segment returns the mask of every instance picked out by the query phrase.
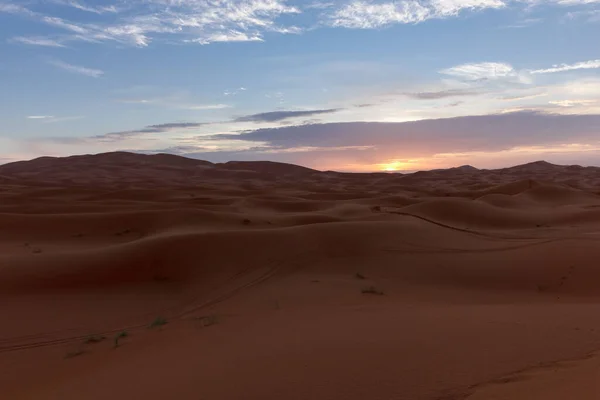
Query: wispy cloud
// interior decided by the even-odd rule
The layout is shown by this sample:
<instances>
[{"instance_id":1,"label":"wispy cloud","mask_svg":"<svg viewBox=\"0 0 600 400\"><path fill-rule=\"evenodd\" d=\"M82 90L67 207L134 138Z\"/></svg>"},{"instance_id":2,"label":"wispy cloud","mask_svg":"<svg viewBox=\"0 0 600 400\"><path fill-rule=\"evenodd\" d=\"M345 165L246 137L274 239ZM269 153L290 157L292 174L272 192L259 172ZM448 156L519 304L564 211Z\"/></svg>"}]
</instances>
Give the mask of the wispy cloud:
<instances>
[{"instance_id":1,"label":"wispy cloud","mask_svg":"<svg viewBox=\"0 0 600 400\"><path fill-rule=\"evenodd\" d=\"M63 117L55 117L48 119L44 120L44 122L49 123L55 123L71 121L75 120L79 120L85 118L84 116L67 116Z\"/></svg>"},{"instance_id":2,"label":"wispy cloud","mask_svg":"<svg viewBox=\"0 0 600 400\"><path fill-rule=\"evenodd\" d=\"M549 100L549 104L555 105L561 107L567 107L586 106L593 105L599 103L599 101L598 100L590 99L572 99L572 100L550 101Z\"/></svg>"},{"instance_id":3,"label":"wispy cloud","mask_svg":"<svg viewBox=\"0 0 600 400\"><path fill-rule=\"evenodd\" d=\"M327 18L327 23L332 26L337 27L368 29L378 28L393 24L409 24L422 22L431 19L445 18L458 15L462 10L480 10L488 8L496 9L505 7L505 3L500 0L467 0L463 1L449 0L438 0L427 2L412 0L377 3L358 0L343 5Z\"/></svg>"},{"instance_id":4,"label":"wispy cloud","mask_svg":"<svg viewBox=\"0 0 600 400\"><path fill-rule=\"evenodd\" d=\"M33 116L28 116L25 118L35 120L39 120L45 123L53 123L69 121L74 120L78 120L84 118L83 116L72 116L58 117L47 115L31 115Z\"/></svg>"},{"instance_id":5,"label":"wispy cloud","mask_svg":"<svg viewBox=\"0 0 600 400\"><path fill-rule=\"evenodd\" d=\"M207 110L215 110L231 108L231 106L226 104L199 104L197 105L183 105L179 108L190 110L196 110L200 111Z\"/></svg>"},{"instance_id":6,"label":"wispy cloud","mask_svg":"<svg viewBox=\"0 0 600 400\"><path fill-rule=\"evenodd\" d=\"M527 19L523 19L511 24L502 26L501 28L508 29L517 29L530 27L543 21L541 18L525 18Z\"/></svg>"},{"instance_id":7,"label":"wispy cloud","mask_svg":"<svg viewBox=\"0 0 600 400\"><path fill-rule=\"evenodd\" d=\"M43 38L61 44L74 41L93 43L112 42L141 47L148 46L154 40L206 44L222 42L264 42L266 34L297 34L320 27L331 27L369 29L377 29L395 24L414 24L429 20L456 17L468 12L495 10L511 7L531 8L539 4L547 4L563 7L571 7L600 2L600 0L408 0L395 1L353 0L317 1L306 4L298 0L149 0L126 2L121 1L106 5L89 4L78 0L49 0L28 2L23 5L7 3L0 4L0 12L22 16L58 29ZM82 12L108 16L92 23L69 20L49 13L68 7ZM539 22L535 17L514 22L510 27L523 27ZM28 41L20 40L22 44L43 45L40 37L32 38ZM303 14L301 18L293 19L298 14ZM76 18L70 13L68 18Z\"/></svg>"},{"instance_id":8,"label":"wispy cloud","mask_svg":"<svg viewBox=\"0 0 600 400\"><path fill-rule=\"evenodd\" d=\"M31 115L33 116L28 116L25 118L30 119L49 119L54 118L53 116L39 115Z\"/></svg>"},{"instance_id":9,"label":"wispy cloud","mask_svg":"<svg viewBox=\"0 0 600 400\"><path fill-rule=\"evenodd\" d=\"M37 14L33 12L27 8L18 4L4 3L0 3L0 12L11 14L35 15Z\"/></svg>"},{"instance_id":10,"label":"wispy cloud","mask_svg":"<svg viewBox=\"0 0 600 400\"><path fill-rule=\"evenodd\" d=\"M21 37L15 37L8 40L11 42L24 44L31 45L49 47L67 47L61 43L57 40L52 39L43 37L25 37L19 36Z\"/></svg>"},{"instance_id":11,"label":"wispy cloud","mask_svg":"<svg viewBox=\"0 0 600 400\"><path fill-rule=\"evenodd\" d=\"M114 5L102 6L93 7L95 6L90 6L82 2L78 2L73 0L52 0L52 3L56 4L61 5L72 7L79 10L97 14L116 13L120 10Z\"/></svg>"},{"instance_id":12,"label":"wispy cloud","mask_svg":"<svg viewBox=\"0 0 600 400\"><path fill-rule=\"evenodd\" d=\"M84 138L84 140L107 142L118 142L150 134L163 133L201 127L201 126L208 125L211 123L197 122L176 122L172 123L167 123L151 125L145 127L141 129L123 131L113 132L93 136L88 138Z\"/></svg>"},{"instance_id":13,"label":"wispy cloud","mask_svg":"<svg viewBox=\"0 0 600 400\"><path fill-rule=\"evenodd\" d=\"M500 100L507 101L515 101L522 100L531 99L543 96L545 96L548 94L545 92L541 92L539 93L527 94L519 95L505 96L497 98Z\"/></svg>"},{"instance_id":14,"label":"wispy cloud","mask_svg":"<svg viewBox=\"0 0 600 400\"><path fill-rule=\"evenodd\" d=\"M166 123L148 126L147 128L156 129L160 131L164 131L172 129L184 128L193 128L203 126L208 124L209 123L188 122L185 122L181 123Z\"/></svg>"},{"instance_id":15,"label":"wispy cloud","mask_svg":"<svg viewBox=\"0 0 600 400\"><path fill-rule=\"evenodd\" d=\"M303 117L322 114L327 114L334 113L341 110L339 109L324 109L320 110L291 111L275 111L249 115L236 118L233 122L275 122L297 117Z\"/></svg>"},{"instance_id":16,"label":"wispy cloud","mask_svg":"<svg viewBox=\"0 0 600 400\"><path fill-rule=\"evenodd\" d=\"M464 64L441 70L440 73L456 77L467 80L480 80L484 79L489 80L501 79L509 77L513 77L517 76L517 73L513 67L507 63L491 62L484 62L480 63L474 63Z\"/></svg>"},{"instance_id":17,"label":"wispy cloud","mask_svg":"<svg viewBox=\"0 0 600 400\"><path fill-rule=\"evenodd\" d=\"M101 70L95 69L69 64L59 60L49 60L48 63L56 67L67 71L73 73L91 77L96 78L101 77L105 73Z\"/></svg>"},{"instance_id":18,"label":"wispy cloud","mask_svg":"<svg viewBox=\"0 0 600 400\"><path fill-rule=\"evenodd\" d=\"M205 44L217 42L239 42L262 41L265 33L270 32L284 34L300 33L303 29L292 25L284 26L277 23L279 16L301 13L298 8L286 4L286 0L223 0L213 1L177 0L152 0L124 3L125 7L115 6L91 6L80 2L67 0L53 0L55 4L69 6L79 10L99 14L112 13L114 18L94 23L83 23L71 21L24 7L10 4L0 4L0 12L19 14L32 19L70 33L55 34L46 38L53 40L60 40L61 43L69 41L83 41L92 43L107 42L116 42L141 47L148 46L156 37L180 36L182 42Z\"/></svg>"},{"instance_id":19,"label":"wispy cloud","mask_svg":"<svg viewBox=\"0 0 600 400\"><path fill-rule=\"evenodd\" d=\"M531 71L532 74L540 74L555 73L575 70L588 69L596 69L600 68L600 59L596 60L593 60L575 63L576 64L563 64L553 65L551 68L534 70Z\"/></svg>"},{"instance_id":20,"label":"wispy cloud","mask_svg":"<svg viewBox=\"0 0 600 400\"><path fill-rule=\"evenodd\" d=\"M215 104L195 104L190 102L186 102L182 97L176 94L175 95L159 97L146 98L117 99L114 101L125 104L132 104L152 106L163 106L167 108L196 111L218 110L231 108L232 106L228 104L217 103Z\"/></svg>"},{"instance_id":21,"label":"wispy cloud","mask_svg":"<svg viewBox=\"0 0 600 400\"><path fill-rule=\"evenodd\" d=\"M247 88L243 87L239 87L239 88L232 90L229 89L224 91L223 95L226 96L234 96L240 93L241 92L247 91Z\"/></svg>"},{"instance_id":22,"label":"wispy cloud","mask_svg":"<svg viewBox=\"0 0 600 400\"><path fill-rule=\"evenodd\" d=\"M454 97L471 96L478 95L481 93L474 91L458 89L448 89L448 90L425 92L409 93L405 93L405 95L414 99L425 100L441 99L445 98Z\"/></svg>"},{"instance_id":23,"label":"wispy cloud","mask_svg":"<svg viewBox=\"0 0 600 400\"><path fill-rule=\"evenodd\" d=\"M205 45L212 43L219 42L260 42L264 41L261 35L257 33L251 34L244 32L233 30L226 32L216 33L206 36L194 39L185 40L185 42L194 43Z\"/></svg>"}]
</instances>

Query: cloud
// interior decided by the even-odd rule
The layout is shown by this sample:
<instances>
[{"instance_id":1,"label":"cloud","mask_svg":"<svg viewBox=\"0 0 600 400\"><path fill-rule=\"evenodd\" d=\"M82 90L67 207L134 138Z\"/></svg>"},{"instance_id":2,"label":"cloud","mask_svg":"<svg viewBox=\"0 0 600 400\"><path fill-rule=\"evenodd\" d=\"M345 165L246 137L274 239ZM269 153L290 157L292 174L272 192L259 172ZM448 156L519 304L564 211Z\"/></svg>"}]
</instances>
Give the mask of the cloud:
<instances>
[{"instance_id":1,"label":"cloud","mask_svg":"<svg viewBox=\"0 0 600 400\"><path fill-rule=\"evenodd\" d=\"M503 26L500 28L509 29L513 29L526 28L539 23L543 21L543 19L539 18L527 18L518 21L512 24Z\"/></svg>"},{"instance_id":2,"label":"cloud","mask_svg":"<svg viewBox=\"0 0 600 400\"><path fill-rule=\"evenodd\" d=\"M547 94L546 92L542 92L540 93L527 94L521 95L505 96L498 98L499 100L508 101L514 101L530 99L531 99L548 95Z\"/></svg>"},{"instance_id":3,"label":"cloud","mask_svg":"<svg viewBox=\"0 0 600 400\"><path fill-rule=\"evenodd\" d=\"M148 126L147 128L150 128L157 129L160 131L164 131L172 129L183 128L191 128L203 126L208 124L210 123L183 122L185 123L168 123L153 125Z\"/></svg>"},{"instance_id":4,"label":"cloud","mask_svg":"<svg viewBox=\"0 0 600 400\"><path fill-rule=\"evenodd\" d=\"M565 18L568 20L582 20L585 22L593 23L594 22L600 22L600 10L584 10L582 11L575 11L566 13Z\"/></svg>"},{"instance_id":5,"label":"cloud","mask_svg":"<svg viewBox=\"0 0 600 400\"><path fill-rule=\"evenodd\" d=\"M36 14L27 8L17 4L5 3L0 3L0 12L11 14L12 14L35 15L37 15Z\"/></svg>"},{"instance_id":6,"label":"cloud","mask_svg":"<svg viewBox=\"0 0 600 400\"><path fill-rule=\"evenodd\" d=\"M419 23L431 19L440 19L458 15L462 10L480 10L489 8L497 9L507 6L502 0L465 0L461 1L451 0L434 0L427 2L412 0L378 3L357 0L343 5L327 18L327 24L334 27L366 29L380 28L393 24L406 24Z\"/></svg>"},{"instance_id":7,"label":"cloud","mask_svg":"<svg viewBox=\"0 0 600 400\"><path fill-rule=\"evenodd\" d=\"M526 10L540 4L548 4L561 7L572 7L596 3L600 0L397 0L346 0L303 2L299 0L166 0L120 1L112 5L98 5L75 0L26 1L27 6L7 3L0 4L0 12L18 15L49 26L58 30L43 37L20 36L30 40L13 40L25 44L42 45L50 43L63 44L69 42L103 43L110 42L146 48L155 40L162 40L167 43L181 42L203 44L226 42L263 42L267 34L298 34L321 27L333 27L367 29L377 29L395 24L413 24L435 19L443 19L460 16L464 13L520 7ZM73 9L67 15L72 19L82 12L96 14L96 18L77 22L55 15L66 7ZM534 17L516 22L512 27L523 27L539 22Z\"/></svg>"},{"instance_id":8,"label":"cloud","mask_svg":"<svg viewBox=\"0 0 600 400\"><path fill-rule=\"evenodd\" d=\"M286 4L286 0L230 0L208 1L184 0L151 0L122 3L123 7L117 6L90 6L80 2L65 0L54 0L53 3L72 7L79 10L99 14L112 13L112 18L93 23L78 23L16 5L0 4L0 12L22 15L44 24L69 32L68 34L48 35L47 40L60 40L61 43L69 41L82 41L91 43L114 42L141 47L147 46L156 38L168 39L174 36L179 36L182 42L205 44L220 42L237 42L262 41L265 33L270 32L282 34L300 33L303 29L294 25L284 26L277 24L278 17L301 13L298 8Z\"/></svg>"},{"instance_id":9,"label":"cloud","mask_svg":"<svg viewBox=\"0 0 600 400\"><path fill-rule=\"evenodd\" d=\"M175 109L196 111L213 110L218 110L231 108L232 106L228 104L218 103L198 104L193 102L188 91L180 91L166 94L150 95L146 94L136 98L118 98L113 101L121 103L154 106L158 106Z\"/></svg>"},{"instance_id":10,"label":"cloud","mask_svg":"<svg viewBox=\"0 0 600 400\"><path fill-rule=\"evenodd\" d=\"M104 73L103 71L96 69L87 68L82 66L73 65L63 62L59 60L49 60L48 63L56 67L67 71L73 73L91 77L96 78L101 77Z\"/></svg>"},{"instance_id":11,"label":"cloud","mask_svg":"<svg viewBox=\"0 0 600 400\"><path fill-rule=\"evenodd\" d=\"M117 99L116 101L120 103L129 104L149 104L157 102L153 99Z\"/></svg>"},{"instance_id":12,"label":"cloud","mask_svg":"<svg viewBox=\"0 0 600 400\"><path fill-rule=\"evenodd\" d=\"M376 146L381 154L396 151L409 156L420 156L442 152L452 152L469 150L486 151L501 150L517 146L554 144L566 141L581 142L598 140L597 133L600 129L600 115L567 115L547 114L536 112L518 112L512 113L451 118L398 123L374 123L364 122L319 124L260 129L241 134L214 135L223 140L242 140L248 142L266 143L270 146L281 148L292 148L309 146L322 147L357 146Z\"/></svg>"},{"instance_id":13,"label":"cloud","mask_svg":"<svg viewBox=\"0 0 600 400\"><path fill-rule=\"evenodd\" d=\"M52 123L63 122L67 121L83 119L85 117L83 116L74 116L58 117L46 115L33 115L31 116L27 116L26 118L28 119L39 120L45 123Z\"/></svg>"},{"instance_id":14,"label":"cloud","mask_svg":"<svg viewBox=\"0 0 600 400\"><path fill-rule=\"evenodd\" d=\"M474 81L481 80L490 80L503 79L509 77L516 77L517 73L511 65L506 63L492 62L482 62L480 63L474 63L464 64L441 70L440 73L453 76L462 79Z\"/></svg>"},{"instance_id":15,"label":"cloud","mask_svg":"<svg viewBox=\"0 0 600 400\"><path fill-rule=\"evenodd\" d=\"M596 69L600 68L600 59L596 60L593 60L581 62L573 64L565 64L553 65L551 68L534 70L530 71L531 74L542 74L562 72L575 70L588 69Z\"/></svg>"},{"instance_id":16,"label":"cloud","mask_svg":"<svg viewBox=\"0 0 600 400\"><path fill-rule=\"evenodd\" d=\"M68 121L79 120L85 118L84 116L68 116L64 117L54 117L50 119L45 120L44 122L49 123L53 123L64 122Z\"/></svg>"},{"instance_id":17,"label":"cloud","mask_svg":"<svg viewBox=\"0 0 600 400\"><path fill-rule=\"evenodd\" d=\"M11 42L24 44L31 45L49 47L66 47L65 45L56 40L42 37L26 37L18 36L20 37L15 37L8 40Z\"/></svg>"},{"instance_id":18,"label":"cloud","mask_svg":"<svg viewBox=\"0 0 600 400\"><path fill-rule=\"evenodd\" d=\"M362 103L358 104L355 104L354 107L359 108L366 108L375 106L375 104L371 103Z\"/></svg>"},{"instance_id":19,"label":"cloud","mask_svg":"<svg viewBox=\"0 0 600 400\"><path fill-rule=\"evenodd\" d=\"M231 106L226 104L201 104L199 105L183 105L179 108L190 110L215 110L222 109L231 108Z\"/></svg>"},{"instance_id":20,"label":"cloud","mask_svg":"<svg viewBox=\"0 0 600 400\"><path fill-rule=\"evenodd\" d=\"M60 18L56 17L46 16L42 16L41 21L47 24L79 34L83 34L84 35L89 33L89 30L83 27L66 21Z\"/></svg>"},{"instance_id":21,"label":"cloud","mask_svg":"<svg viewBox=\"0 0 600 400\"><path fill-rule=\"evenodd\" d=\"M108 142L116 142L139 137L149 134L160 133L164 133L179 130L183 130L191 128L195 128L210 124L211 123L188 122L176 122L172 123L168 123L149 125L141 129L113 132L92 136L88 138L82 138L85 140Z\"/></svg>"},{"instance_id":22,"label":"cloud","mask_svg":"<svg viewBox=\"0 0 600 400\"><path fill-rule=\"evenodd\" d=\"M229 89L224 91L223 94L225 96L233 96L237 95L241 92L247 91L247 88L243 87L242 87L232 90Z\"/></svg>"},{"instance_id":23,"label":"cloud","mask_svg":"<svg viewBox=\"0 0 600 400\"><path fill-rule=\"evenodd\" d=\"M99 6L97 7L89 6L83 3L72 0L71 1L67 0L52 0L52 3L59 5L69 6L79 10L93 13L97 14L112 13L116 13L120 11L116 6L112 5L108 6Z\"/></svg>"},{"instance_id":24,"label":"cloud","mask_svg":"<svg viewBox=\"0 0 600 400\"><path fill-rule=\"evenodd\" d=\"M320 110L292 111L278 111L268 112L250 115L245 116L236 118L233 122L275 122L297 117L303 117L315 115L326 114L334 113L340 111L340 109L324 109Z\"/></svg>"},{"instance_id":25,"label":"cloud","mask_svg":"<svg viewBox=\"0 0 600 400\"><path fill-rule=\"evenodd\" d=\"M186 40L184 42L194 43L198 43L204 45L217 42L260 42L264 41L261 35L257 33L251 34L234 30L226 32L216 33L206 36L194 39Z\"/></svg>"},{"instance_id":26,"label":"cloud","mask_svg":"<svg viewBox=\"0 0 600 400\"><path fill-rule=\"evenodd\" d=\"M414 99L425 100L440 99L452 97L472 96L481 94L479 92L457 89L450 89L448 90L429 92L405 93L405 95Z\"/></svg>"},{"instance_id":27,"label":"cloud","mask_svg":"<svg viewBox=\"0 0 600 400\"><path fill-rule=\"evenodd\" d=\"M582 99L578 100L571 100L553 101L549 101L549 104L555 105L561 107L567 107L586 106L593 105L599 103L599 101L598 100L588 99Z\"/></svg>"}]
</instances>

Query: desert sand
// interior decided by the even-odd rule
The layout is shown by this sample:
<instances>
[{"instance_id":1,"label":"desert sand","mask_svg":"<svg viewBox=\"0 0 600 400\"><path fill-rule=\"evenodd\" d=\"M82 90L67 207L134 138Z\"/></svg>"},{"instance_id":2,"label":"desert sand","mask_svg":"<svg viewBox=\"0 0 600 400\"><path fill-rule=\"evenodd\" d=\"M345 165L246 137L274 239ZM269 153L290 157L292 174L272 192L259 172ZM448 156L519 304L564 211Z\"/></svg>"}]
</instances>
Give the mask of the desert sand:
<instances>
[{"instance_id":1,"label":"desert sand","mask_svg":"<svg viewBox=\"0 0 600 400\"><path fill-rule=\"evenodd\" d=\"M219 165L175 156L110 153L98 155L39 159L0 166L0 398L13 400L178 399L249 399L442 400L600 399L600 168L556 165L539 162L498 170L478 170L470 166L409 174L354 174L317 171L298 166L266 162L233 162Z\"/></svg>"}]
</instances>

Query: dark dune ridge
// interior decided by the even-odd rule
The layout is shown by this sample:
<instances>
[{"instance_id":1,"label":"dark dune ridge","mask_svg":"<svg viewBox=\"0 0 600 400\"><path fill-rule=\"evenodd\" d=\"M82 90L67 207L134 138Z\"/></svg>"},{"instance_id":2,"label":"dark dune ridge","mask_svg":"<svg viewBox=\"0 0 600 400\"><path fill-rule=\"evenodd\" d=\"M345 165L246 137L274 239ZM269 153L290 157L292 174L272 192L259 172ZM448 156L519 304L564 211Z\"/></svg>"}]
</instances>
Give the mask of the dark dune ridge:
<instances>
[{"instance_id":1,"label":"dark dune ridge","mask_svg":"<svg viewBox=\"0 0 600 400\"><path fill-rule=\"evenodd\" d=\"M0 397L11 399L308 399L597 399L600 339L600 168L553 165L542 161L498 170L479 170L469 166L408 174L384 173L358 174L318 171L299 166L269 162L233 162L217 164L165 154L145 155L120 152L61 158L44 157L0 166L0 315L5 316L0 332ZM117 334L127 331L115 347Z\"/></svg>"}]
</instances>

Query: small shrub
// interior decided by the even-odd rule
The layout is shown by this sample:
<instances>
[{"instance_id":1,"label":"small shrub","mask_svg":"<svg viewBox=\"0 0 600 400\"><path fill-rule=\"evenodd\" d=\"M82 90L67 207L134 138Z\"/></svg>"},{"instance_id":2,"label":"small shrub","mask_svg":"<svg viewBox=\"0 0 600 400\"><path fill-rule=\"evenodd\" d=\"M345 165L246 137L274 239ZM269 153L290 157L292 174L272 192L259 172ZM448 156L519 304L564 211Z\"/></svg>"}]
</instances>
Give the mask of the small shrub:
<instances>
[{"instance_id":1,"label":"small shrub","mask_svg":"<svg viewBox=\"0 0 600 400\"><path fill-rule=\"evenodd\" d=\"M357 272L355 275L356 278L360 280L365 280L366 278L365 276Z\"/></svg>"},{"instance_id":2,"label":"small shrub","mask_svg":"<svg viewBox=\"0 0 600 400\"><path fill-rule=\"evenodd\" d=\"M79 349L77 350L71 351L66 353L65 358L66 359L73 358L84 354L86 352L83 350Z\"/></svg>"},{"instance_id":3,"label":"small shrub","mask_svg":"<svg viewBox=\"0 0 600 400\"><path fill-rule=\"evenodd\" d=\"M106 336L102 335L91 335L85 339L85 343L87 344L91 344L98 343L106 339Z\"/></svg>"},{"instance_id":4,"label":"small shrub","mask_svg":"<svg viewBox=\"0 0 600 400\"><path fill-rule=\"evenodd\" d=\"M42 250L40 248L36 248L31 251L36 254L42 253Z\"/></svg>"},{"instance_id":5,"label":"small shrub","mask_svg":"<svg viewBox=\"0 0 600 400\"><path fill-rule=\"evenodd\" d=\"M218 316L216 315L210 315L206 316L203 316L198 318L199 322L202 327L206 327L214 325L218 323Z\"/></svg>"},{"instance_id":6,"label":"small shrub","mask_svg":"<svg viewBox=\"0 0 600 400\"><path fill-rule=\"evenodd\" d=\"M114 342L114 346L115 348L119 346L119 343L120 339L128 337L129 335L127 331L120 331L115 337Z\"/></svg>"},{"instance_id":7,"label":"small shrub","mask_svg":"<svg viewBox=\"0 0 600 400\"><path fill-rule=\"evenodd\" d=\"M244 219L243 222L244 225L249 225L253 222L249 219Z\"/></svg>"},{"instance_id":8,"label":"small shrub","mask_svg":"<svg viewBox=\"0 0 600 400\"><path fill-rule=\"evenodd\" d=\"M162 317L158 317L150 324L149 328L152 329L158 327L160 327L165 325L168 323L166 319Z\"/></svg>"},{"instance_id":9,"label":"small shrub","mask_svg":"<svg viewBox=\"0 0 600 400\"><path fill-rule=\"evenodd\" d=\"M544 292L549 291L550 287L548 285L538 284L537 287L537 291L540 292Z\"/></svg>"},{"instance_id":10,"label":"small shrub","mask_svg":"<svg viewBox=\"0 0 600 400\"><path fill-rule=\"evenodd\" d=\"M371 287L364 288L362 291L363 294L384 295L384 292L380 290L373 286L369 286Z\"/></svg>"}]
</instances>

